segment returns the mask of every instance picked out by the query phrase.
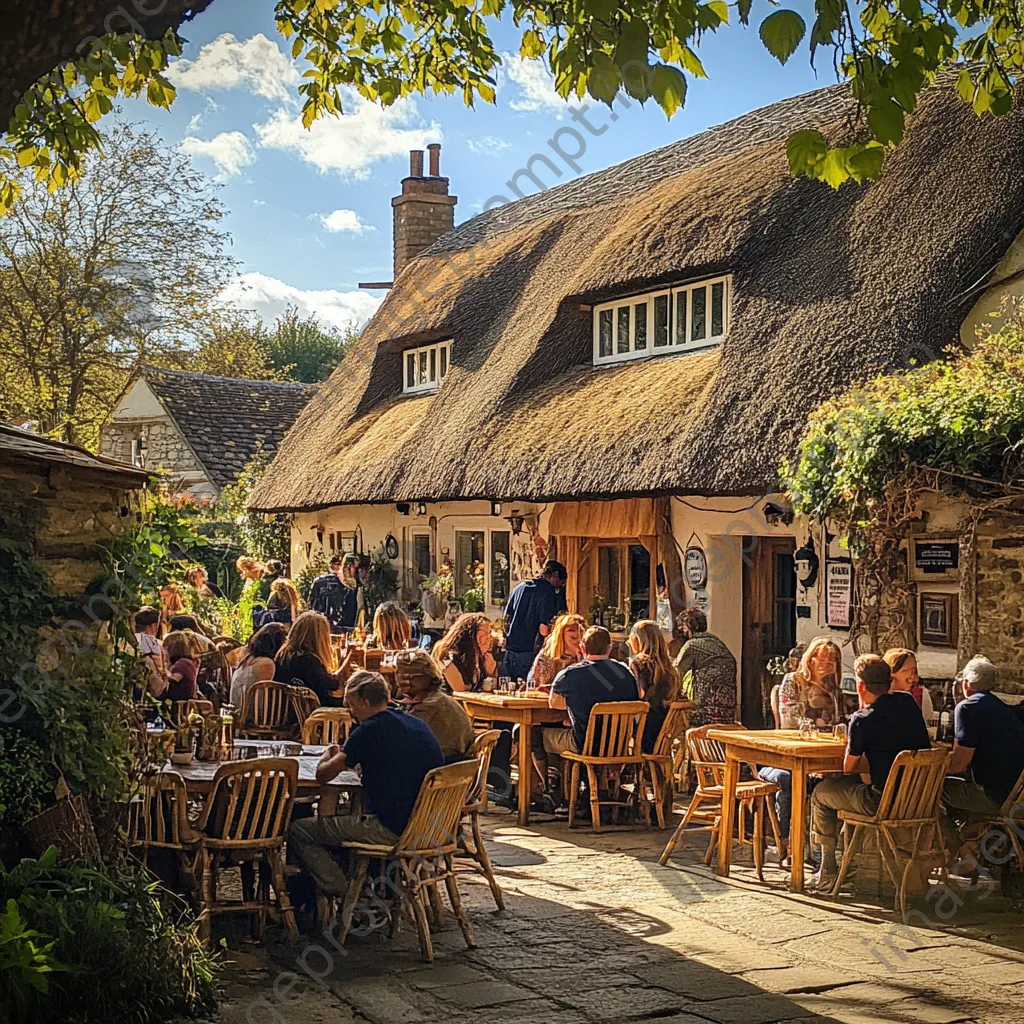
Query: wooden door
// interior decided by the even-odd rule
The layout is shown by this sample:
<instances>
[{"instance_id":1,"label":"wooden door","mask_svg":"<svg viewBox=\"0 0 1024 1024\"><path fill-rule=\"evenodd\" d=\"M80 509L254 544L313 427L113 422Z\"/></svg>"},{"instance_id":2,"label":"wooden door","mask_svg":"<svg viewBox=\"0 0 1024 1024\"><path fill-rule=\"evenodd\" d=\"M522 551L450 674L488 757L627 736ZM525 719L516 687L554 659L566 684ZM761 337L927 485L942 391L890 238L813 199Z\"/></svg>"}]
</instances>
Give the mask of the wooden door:
<instances>
[{"instance_id":1,"label":"wooden door","mask_svg":"<svg viewBox=\"0 0 1024 1024\"><path fill-rule=\"evenodd\" d=\"M741 697L740 720L749 728L763 728L772 724L769 702L770 687L765 665L773 655L786 654L795 644L796 604L796 581L794 561L795 538L746 537L743 564L743 646L741 664Z\"/></svg>"}]
</instances>

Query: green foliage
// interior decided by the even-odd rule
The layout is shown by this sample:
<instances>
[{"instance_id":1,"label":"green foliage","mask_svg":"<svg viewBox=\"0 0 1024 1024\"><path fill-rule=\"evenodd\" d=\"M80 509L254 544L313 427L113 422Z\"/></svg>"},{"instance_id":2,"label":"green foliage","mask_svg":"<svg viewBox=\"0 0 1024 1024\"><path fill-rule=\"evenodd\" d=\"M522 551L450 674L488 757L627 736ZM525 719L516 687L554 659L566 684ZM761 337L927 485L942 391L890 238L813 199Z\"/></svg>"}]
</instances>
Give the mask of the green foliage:
<instances>
[{"instance_id":1,"label":"green foliage","mask_svg":"<svg viewBox=\"0 0 1024 1024\"><path fill-rule=\"evenodd\" d=\"M922 485L921 470L942 471L942 489L967 500L990 498L1005 486L1024 487L1024 326L1016 319L998 332L982 337L972 352L962 352L919 369L880 378L825 404L811 416L794 463L783 466L784 481L793 494L795 508L820 520L828 518L849 532L851 549L858 554L872 529L889 522L892 499Z\"/></svg>"},{"instance_id":2,"label":"green foliage","mask_svg":"<svg viewBox=\"0 0 1024 1024\"><path fill-rule=\"evenodd\" d=\"M287 564L290 550L290 526L288 517L281 515L265 516L261 513L250 512L248 507L250 498L271 464L271 456L259 447L256 453L243 469L236 481L223 489L220 504L220 513L223 519L232 524L232 539L250 555L260 560L277 559Z\"/></svg>"},{"instance_id":3,"label":"green foliage","mask_svg":"<svg viewBox=\"0 0 1024 1024\"><path fill-rule=\"evenodd\" d=\"M53 791L53 782L48 765L48 755L42 744L8 725L0 730L0 827L22 822L41 811L47 798Z\"/></svg>"},{"instance_id":4,"label":"green foliage","mask_svg":"<svg viewBox=\"0 0 1024 1024\"><path fill-rule=\"evenodd\" d=\"M293 380L308 383L317 383L325 380L339 363L355 337L352 333L345 335L324 328L315 316L301 317L296 307L290 307L276 321L274 330L265 335L263 340L270 365L278 372Z\"/></svg>"},{"instance_id":5,"label":"green foliage","mask_svg":"<svg viewBox=\"0 0 1024 1024\"><path fill-rule=\"evenodd\" d=\"M16 902L17 926L46 937L40 949L52 971L48 987L19 985L28 1002L27 1012L14 1018L15 1023L43 1020L71 1020L85 1024L104 1021L147 1022L205 1015L215 1008L214 978L215 960L200 944L196 930L179 905L161 902L156 883L142 871L125 866L102 872L81 868L58 868L53 849L38 860L25 860L6 873L0 873L0 902ZM19 982L0 969L0 993Z\"/></svg>"},{"instance_id":6,"label":"green foliage","mask_svg":"<svg viewBox=\"0 0 1024 1024\"><path fill-rule=\"evenodd\" d=\"M370 621L378 605L395 598L398 591L399 573L386 554L382 545L370 554L370 567L366 575L364 586L364 598L367 617Z\"/></svg>"},{"instance_id":7,"label":"green foliage","mask_svg":"<svg viewBox=\"0 0 1024 1024\"><path fill-rule=\"evenodd\" d=\"M50 973L65 969L52 955L54 943L29 926L22 917L16 901L12 898L7 900L5 912L0 913L0 1003L12 1021L29 1020L38 1001L48 993Z\"/></svg>"},{"instance_id":8,"label":"green foliage","mask_svg":"<svg viewBox=\"0 0 1024 1024\"><path fill-rule=\"evenodd\" d=\"M368 3L364 0L276 0L277 29L291 42L291 56L309 63L299 87L304 125L341 112L346 88L386 107L411 94L459 95L470 107L478 100L493 103L500 58L490 33L501 22L514 24L519 33L519 56L546 61L563 98L590 96L609 105L621 91L643 103L651 96L670 117L685 100L685 75L706 77L696 52L706 35L728 25L729 5L723 0L588 0L571 6L547 0L439 0L425 5ZM795 10L769 10L758 31L767 50L785 64L803 43L812 66L824 49L840 77L848 79L864 113L861 139L818 160L794 159L791 170L838 185L850 178L861 181L879 174L886 150L899 143L920 93L947 62L963 60L957 92L978 113L1004 114L1011 108L1013 83L1024 65L1024 42L1016 0L950 0L853 3L849 0L814 0L810 27ZM111 109L114 96L146 94L151 104L167 106L174 93L163 74L168 56L178 53L179 43L172 34L151 43L129 36L105 37L92 44L101 72L85 56L50 76L27 94L11 123L10 148L18 161L53 186L74 178L81 154L101 143L92 124ZM0 178L0 212L14 202L17 182ZM737 21L744 29L752 22L753 0L736 0ZM829 143L819 133L817 143L829 154Z\"/></svg>"}]
</instances>

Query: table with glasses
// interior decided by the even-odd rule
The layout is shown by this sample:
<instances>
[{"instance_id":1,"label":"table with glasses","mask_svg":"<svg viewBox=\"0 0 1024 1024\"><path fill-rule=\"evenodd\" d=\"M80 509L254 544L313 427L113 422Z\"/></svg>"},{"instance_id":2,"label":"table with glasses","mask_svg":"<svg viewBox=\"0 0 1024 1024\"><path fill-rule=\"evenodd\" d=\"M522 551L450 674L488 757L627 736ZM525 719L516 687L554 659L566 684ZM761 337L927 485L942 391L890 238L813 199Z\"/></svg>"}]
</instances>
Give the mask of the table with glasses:
<instances>
[{"instance_id":1,"label":"table with glasses","mask_svg":"<svg viewBox=\"0 0 1024 1024\"><path fill-rule=\"evenodd\" d=\"M807 778L809 774L833 774L842 772L846 746L846 736L835 736L830 733L817 733L811 738L797 730L765 730L711 729L707 736L723 745L726 757L720 830L717 851L716 874L728 876L731 862L734 824L736 816L736 790L742 764L746 763L789 770L792 776L792 809L790 835L791 889L796 892L803 891L805 842L808 815Z\"/></svg>"},{"instance_id":2,"label":"table with glasses","mask_svg":"<svg viewBox=\"0 0 1024 1024\"><path fill-rule=\"evenodd\" d=\"M344 771L328 783L321 785L316 779L316 768L325 749L323 746L304 746L298 755L282 754L293 757L298 763L298 796L319 796L318 814L328 816L336 813L342 796L348 794L351 807L356 807L361 800L362 786L361 778L357 772L349 770ZM214 779L222 762L192 760L189 764L178 765L166 763L162 771L180 773L189 795L206 796L211 792ZM269 757L278 756L273 750L275 743L255 743L250 740L235 740L236 749L257 746L259 756Z\"/></svg>"},{"instance_id":3,"label":"table with glasses","mask_svg":"<svg viewBox=\"0 0 1024 1024\"><path fill-rule=\"evenodd\" d=\"M460 701L471 720L479 719L513 723L520 726L519 749L518 822L522 827L529 823L530 797L530 781L532 769L531 730L534 725L545 723L561 724L567 717L566 711L549 707L547 693L539 691L521 691L516 693L482 692L464 692L454 692L454 697Z\"/></svg>"}]
</instances>

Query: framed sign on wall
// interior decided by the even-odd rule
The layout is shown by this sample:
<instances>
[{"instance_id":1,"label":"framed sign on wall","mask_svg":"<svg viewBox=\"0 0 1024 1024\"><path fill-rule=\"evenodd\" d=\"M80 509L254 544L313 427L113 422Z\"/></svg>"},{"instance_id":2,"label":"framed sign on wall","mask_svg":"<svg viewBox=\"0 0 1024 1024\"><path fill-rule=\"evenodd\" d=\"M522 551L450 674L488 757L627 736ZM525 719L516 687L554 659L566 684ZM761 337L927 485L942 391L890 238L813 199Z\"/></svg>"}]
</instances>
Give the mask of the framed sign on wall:
<instances>
[{"instance_id":1,"label":"framed sign on wall","mask_svg":"<svg viewBox=\"0 0 1024 1024\"><path fill-rule=\"evenodd\" d=\"M853 610L853 567L851 559L833 559L826 562L825 585L826 609L826 623L828 627L838 629L848 629L852 626Z\"/></svg>"},{"instance_id":2,"label":"framed sign on wall","mask_svg":"<svg viewBox=\"0 0 1024 1024\"><path fill-rule=\"evenodd\" d=\"M958 596L954 593L921 591L919 595L919 639L922 644L948 648L956 648L958 640Z\"/></svg>"}]
</instances>

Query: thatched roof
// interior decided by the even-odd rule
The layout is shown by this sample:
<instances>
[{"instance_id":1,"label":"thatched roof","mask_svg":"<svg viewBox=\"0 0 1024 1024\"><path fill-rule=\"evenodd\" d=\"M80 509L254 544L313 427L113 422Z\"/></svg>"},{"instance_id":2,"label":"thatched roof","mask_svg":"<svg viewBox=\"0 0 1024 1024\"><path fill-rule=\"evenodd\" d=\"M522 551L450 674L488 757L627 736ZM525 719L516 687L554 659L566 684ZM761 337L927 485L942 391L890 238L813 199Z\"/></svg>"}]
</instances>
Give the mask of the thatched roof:
<instances>
[{"instance_id":1,"label":"thatched roof","mask_svg":"<svg viewBox=\"0 0 1024 1024\"><path fill-rule=\"evenodd\" d=\"M144 366L142 376L174 422L215 486L221 488L235 481L259 449L272 455L316 390L315 386L299 383L229 378Z\"/></svg>"},{"instance_id":2,"label":"thatched roof","mask_svg":"<svg viewBox=\"0 0 1024 1024\"><path fill-rule=\"evenodd\" d=\"M646 494L752 494L775 487L780 457L791 451L809 412L832 392L951 344L983 281L1024 225L1024 114L981 120L947 88L928 89L880 180L864 187L849 182L840 189L788 175L784 141L793 130L819 126L838 142L850 135L851 102L846 87L833 87L779 103L623 164L474 218L448 233L406 268L363 336L290 431L253 502L260 509L313 509L334 504L408 500L601 498ZM599 368L592 367L591 314L579 306L654 286L719 273L734 275L730 333L721 348ZM400 348L452 337L453 367L437 395L401 397Z\"/></svg>"}]
</instances>

